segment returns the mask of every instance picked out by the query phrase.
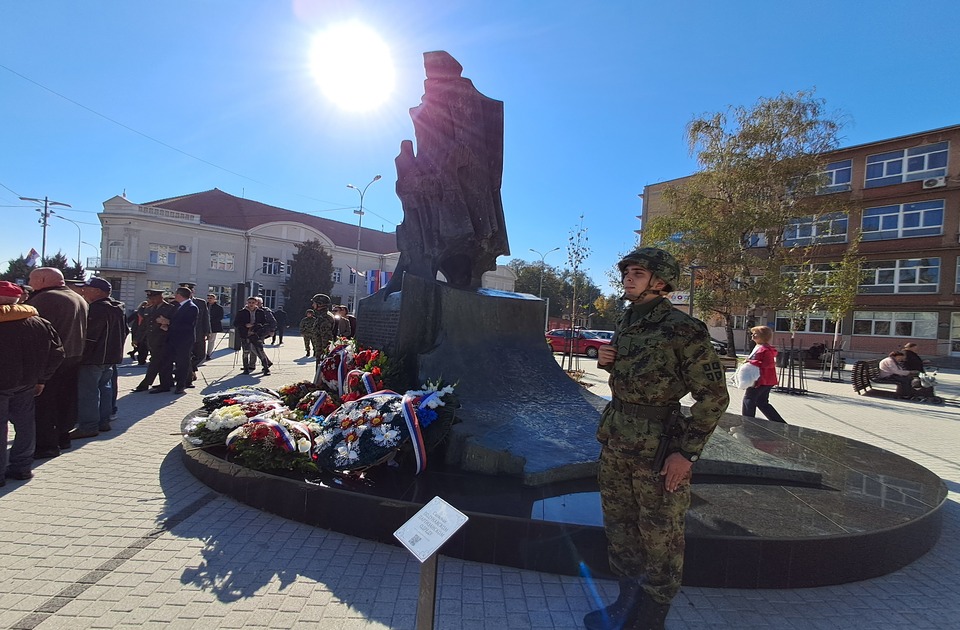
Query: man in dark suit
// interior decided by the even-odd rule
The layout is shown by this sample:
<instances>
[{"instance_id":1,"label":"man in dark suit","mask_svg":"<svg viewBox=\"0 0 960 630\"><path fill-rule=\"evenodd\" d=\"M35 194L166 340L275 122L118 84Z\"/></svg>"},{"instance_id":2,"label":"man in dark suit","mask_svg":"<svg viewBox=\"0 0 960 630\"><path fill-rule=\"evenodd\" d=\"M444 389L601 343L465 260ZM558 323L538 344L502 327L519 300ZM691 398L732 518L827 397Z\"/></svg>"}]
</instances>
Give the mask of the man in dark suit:
<instances>
[{"instance_id":1,"label":"man in dark suit","mask_svg":"<svg viewBox=\"0 0 960 630\"><path fill-rule=\"evenodd\" d=\"M185 287L179 287L174 295L177 306L169 318L157 318L167 329L167 351L160 369L160 387L151 389L150 394L168 391L175 386L175 394L184 394L186 388L192 386L192 352L195 344L197 319L199 315L199 309L191 299L192 291Z\"/></svg>"},{"instance_id":2,"label":"man in dark suit","mask_svg":"<svg viewBox=\"0 0 960 630\"><path fill-rule=\"evenodd\" d=\"M199 364L205 360L206 354L206 342L211 333L211 327L207 302L201 298L192 297L191 301L195 304L198 309L198 317L195 323L195 336L194 345L191 352L192 360L190 375L191 384L197 377L197 371ZM195 290L196 284L192 282L182 282L179 287L184 287L190 290L192 295Z\"/></svg>"},{"instance_id":3,"label":"man in dark suit","mask_svg":"<svg viewBox=\"0 0 960 630\"><path fill-rule=\"evenodd\" d=\"M211 332L207 340L205 360L212 360L212 354L216 347L216 343L218 335L223 332L223 327L222 320L224 316L224 309L218 302L217 296L211 293L207 297L207 304L209 312L210 328Z\"/></svg>"}]
</instances>

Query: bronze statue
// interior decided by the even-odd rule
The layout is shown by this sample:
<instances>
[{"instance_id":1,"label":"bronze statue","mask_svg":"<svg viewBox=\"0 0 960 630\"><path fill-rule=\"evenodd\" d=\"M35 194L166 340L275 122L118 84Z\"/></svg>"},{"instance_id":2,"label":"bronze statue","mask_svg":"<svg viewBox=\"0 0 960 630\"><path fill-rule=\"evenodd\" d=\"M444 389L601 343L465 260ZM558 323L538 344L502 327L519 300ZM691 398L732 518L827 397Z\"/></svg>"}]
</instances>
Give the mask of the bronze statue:
<instances>
[{"instance_id":1,"label":"bronze statue","mask_svg":"<svg viewBox=\"0 0 960 630\"><path fill-rule=\"evenodd\" d=\"M400 256L395 273L386 287L385 296L400 290L403 272L434 280L439 270L451 286L473 289L480 287L482 273L496 269L497 256L510 254L500 194L503 163L503 103L480 94L470 80L462 77L462 66L445 51L424 53L426 75L424 94L420 105L410 110L414 125L417 144L416 155L411 140L403 141L396 161L398 177L397 190L405 214L396 232Z\"/></svg>"}]
</instances>

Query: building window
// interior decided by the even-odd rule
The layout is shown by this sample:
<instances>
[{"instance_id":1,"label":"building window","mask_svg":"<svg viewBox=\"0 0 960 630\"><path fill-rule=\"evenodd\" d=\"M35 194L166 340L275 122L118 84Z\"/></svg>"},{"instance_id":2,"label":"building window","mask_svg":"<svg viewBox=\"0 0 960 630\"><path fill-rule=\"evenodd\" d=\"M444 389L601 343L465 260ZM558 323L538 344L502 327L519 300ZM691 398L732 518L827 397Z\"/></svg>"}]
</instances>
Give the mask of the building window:
<instances>
[{"instance_id":1,"label":"building window","mask_svg":"<svg viewBox=\"0 0 960 630\"><path fill-rule=\"evenodd\" d=\"M809 284L808 293L819 293L824 289L835 287L834 279L838 271L834 265L829 263L817 263L819 264L782 266L780 270L782 276L791 276L795 279L801 272L810 276L806 279Z\"/></svg>"},{"instance_id":2,"label":"building window","mask_svg":"<svg viewBox=\"0 0 960 630\"><path fill-rule=\"evenodd\" d=\"M955 276L956 280L955 293L960 294L960 257L958 257L957 262L957 271Z\"/></svg>"},{"instance_id":3,"label":"building window","mask_svg":"<svg viewBox=\"0 0 960 630\"><path fill-rule=\"evenodd\" d=\"M354 285L356 283L357 279L357 273L355 269L351 268L350 269L349 280L348 284L350 285Z\"/></svg>"},{"instance_id":4,"label":"building window","mask_svg":"<svg viewBox=\"0 0 960 630\"><path fill-rule=\"evenodd\" d=\"M262 257L262 264L261 273L265 275L280 275L283 267L281 262L278 258L266 257Z\"/></svg>"},{"instance_id":5,"label":"building window","mask_svg":"<svg viewBox=\"0 0 960 630\"><path fill-rule=\"evenodd\" d=\"M845 213L838 212L815 216L801 217L789 220L784 232L784 243L787 247L806 245L817 243L842 243L847 242L848 217Z\"/></svg>"},{"instance_id":6,"label":"building window","mask_svg":"<svg viewBox=\"0 0 960 630\"><path fill-rule=\"evenodd\" d=\"M871 261L863 264L864 278L861 282L858 292L862 294L930 293L937 293L939 284L940 258L925 258L923 259L904 259L885 261Z\"/></svg>"},{"instance_id":7,"label":"building window","mask_svg":"<svg viewBox=\"0 0 960 630\"><path fill-rule=\"evenodd\" d=\"M286 277L289 278L291 274L292 270L293 261L288 259L286 262L286 265L283 271Z\"/></svg>"},{"instance_id":8,"label":"building window","mask_svg":"<svg viewBox=\"0 0 960 630\"><path fill-rule=\"evenodd\" d=\"M810 333L826 333L833 334L835 331L836 323L828 313L821 311L815 311L804 314L800 314L789 311L776 311L775 330L778 332L791 332L790 324L792 319L794 323L794 329L797 332Z\"/></svg>"},{"instance_id":9,"label":"building window","mask_svg":"<svg viewBox=\"0 0 960 630\"><path fill-rule=\"evenodd\" d=\"M155 264L173 266L177 266L177 249L173 246L151 243L150 246L148 263Z\"/></svg>"},{"instance_id":10,"label":"building window","mask_svg":"<svg viewBox=\"0 0 960 630\"><path fill-rule=\"evenodd\" d=\"M903 338L923 338L932 339L936 338L937 322L937 312L882 312L854 311L853 335L889 336Z\"/></svg>"},{"instance_id":11,"label":"building window","mask_svg":"<svg viewBox=\"0 0 960 630\"><path fill-rule=\"evenodd\" d=\"M826 194L835 192L848 191L851 189L852 174L852 160L848 159L828 164L825 169L821 174L822 178L822 182L817 190L817 194Z\"/></svg>"},{"instance_id":12,"label":"building window","mask_svg":"<svg viewBox=\"0 0 960 630\"><path fill-rule=\"evenodd\" d=\"M264 302L264 306L272 310L276 309L276 305L277 291L274 289L264 289L260 292Z\"/></svg>"},{"instance_id":13,"label":"building window","mask_svg":"<svg viewBox=\"0 0 960 630\"><path fill-rule=\"evenodd\" d=\"M110 240L108 243L107 260L114 261L120 261L123 257L124 241L120 240Z\"/></svg>"},{"instance_id":14,"label":"building window","mask_svg":"<svg viewBox=\"0 0 960 630\"><path fill-rule=\"evenodd\" d=\"M866 163L866 176L865 187L870 188L898 184L903 182L921 180L926 178L946 176L949 142L942 142L933 144L868 156Z\"/></svg>"},{"instance_id":15,"label":"building window","mask_svg":"<svg viewBox=\"0 0 960 630\"><path fill-rule=\"evenodd\" d=\"M335 284L341 283L342 271L342 267L334 267L331 276L332 282Z\"/></svg>"},{"instance_id":16,"label":"building window","mask_svg":"<svg viewBox=\"0 0 960 630\"><path fill-rule=\"evenodd\" d=\"M944 215L944 199L871 208L863 211L861 229L863 240L886 240L902 238L938 235L942 234Z\"/></svg>"},{"instance_id":17,"label":"building window","mask_svg":"<svg viewBox=\"0 0 960 630\"><path fill-rule=\"evenodd\" d=\"M210 269L226 271L234 271L235 257L234 253L211 251L210 265Z\"/></svg>"},{"instance_id":18,"label":"building window","mask_svg":"<svg viewBox=\"0 0 960 630\"><path fill-rule=\"evenodd\" d=\"M169 281L151 280L147 280L147 284L146 288L150 290L161 291L171 294L175 291L175 286L173 282Z\"/></svg>"}]
</instances>

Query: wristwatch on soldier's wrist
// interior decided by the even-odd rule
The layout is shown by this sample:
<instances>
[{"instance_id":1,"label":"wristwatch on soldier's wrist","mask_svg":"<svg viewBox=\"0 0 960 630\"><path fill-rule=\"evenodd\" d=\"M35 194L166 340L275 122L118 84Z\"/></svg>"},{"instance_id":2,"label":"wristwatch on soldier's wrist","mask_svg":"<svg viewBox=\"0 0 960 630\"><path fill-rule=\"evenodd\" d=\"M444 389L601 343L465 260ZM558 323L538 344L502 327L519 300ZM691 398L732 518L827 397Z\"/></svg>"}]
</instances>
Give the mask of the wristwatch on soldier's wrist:
<instances>
[{"instance_id":1,"label":"wristwatch on soldier's wrist","mask_svg":"<svg viewBox=\"0 0 960 630\"><path fill-rule=\"evenodd\" d=\"M692 463L698 461L700 455L693 453L687 452L680 449L679 453L685 458Z\"/></svg>"}]
</instances>

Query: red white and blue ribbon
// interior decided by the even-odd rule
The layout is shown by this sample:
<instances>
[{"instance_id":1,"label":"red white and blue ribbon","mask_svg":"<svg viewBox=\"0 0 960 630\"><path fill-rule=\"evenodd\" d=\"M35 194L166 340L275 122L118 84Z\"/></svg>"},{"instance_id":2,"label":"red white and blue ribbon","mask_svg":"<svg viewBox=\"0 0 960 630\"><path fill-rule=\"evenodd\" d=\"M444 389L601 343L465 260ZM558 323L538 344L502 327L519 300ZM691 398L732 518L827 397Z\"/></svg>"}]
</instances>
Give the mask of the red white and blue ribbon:
<instances>
[{"instance_id":1,"label":"red white and blue ribbon","mask_svg":"<svg viewBox=\"0 0 960 630\"><path fill-rule=\"evenodd\" d=\"M416 461L416 475L426 469L426 449L424 444L420 425L413 404L415 397L404 395L401 402L401 411L409 431Z\"/></svg>"},{"instance_id":2,"label":"red white and blue ribbon","mask_svg":"<svg viewBox=\"0 0 960 630\"><path fill-rule=\"evenodd\" d=\"M322 417L320 411L325 403L330 400L330 396L327 392L320 390L320 394L315 402L311 407L307 415L310 417Z\"/></svg>"},{"instance_id":3,"label":"red white and blue ribbon","mask_svg":"<svg viewBox=\"0 0 960 630\"><path fill-rule=\"evenodd\" d=\"M350 371L347 375L348 383L351 376L357 375L364 387L368 395L374 393L376 385L372 372L365 372L359 369L355 369Z\"/></svg>"},{"instance_id":4,"label":"red white and blue ribbon","mask_svg":"<svg viewBox=\"0 0 960 630\"><path fill-rule=\"evenodd\" d=\"M247 424L262 424L272 429L282 449L288 452L293 452L297 450L296 443L289 431L282 425L275 420L263 414L252 418ZM229 434L226 439L226 446L228 447L240 437L243 427L238 427ZM309 431L306 432L309 440Z\"/></svg>"}]
</instances>

